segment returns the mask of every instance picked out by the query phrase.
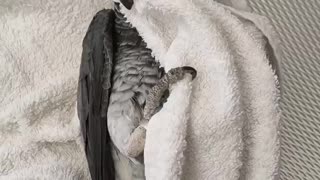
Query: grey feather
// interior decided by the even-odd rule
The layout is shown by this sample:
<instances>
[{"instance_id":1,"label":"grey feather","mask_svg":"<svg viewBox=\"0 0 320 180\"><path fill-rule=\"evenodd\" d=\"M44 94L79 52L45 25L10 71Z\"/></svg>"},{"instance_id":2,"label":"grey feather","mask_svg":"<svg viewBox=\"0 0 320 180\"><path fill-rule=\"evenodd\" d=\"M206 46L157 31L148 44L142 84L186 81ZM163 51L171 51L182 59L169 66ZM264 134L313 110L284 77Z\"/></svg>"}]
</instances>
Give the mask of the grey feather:
<instances>
[{"instance_id":1,"label":"grey feather","mask_svg":"<svg viewBox=\"0 0 320 180\"><path fill-rule=\"evenodd\" d=\"M111 10L102 10L97 13L91 22L83 42L83 49L80 70L77 105L78 116L80 121L82 135L84 140L85 151L92 180L115 180L114 164L111 152L111 143L107 127L107 111L109 100L109 96L111 85L111 77L113 54L113 43L112 34L114 17L114 12Z\"/></svg>"},{"instance_id":2,"label":"grey feather","mask_svg":"<svg viewBox=\"0 0 320 180\"><path fill-rule=\"evenodd\" d=\"M159 81L160 77L163 72L159 69L159 65L151 55L151 49L146 48L146 44L139 35L136 29L131 26L131 24L127 23L125 17L120 13L118 4L115 4L115 21L114 36L115 40L114 49L114 64L112 82L112 86L108 111L108 128L115 150L114 159L121 156L122 161L127 161L131 163L116 162L118 165L122 163L121 169L116 165L116 172L119 176L125 176L126 173L131 173L131 179L144 179L143 155L141 154L132 156L127 150L130 146L131 138L137 136L132 136L143 117L143 111L148 93L155 84ZM122 166L131 166L125 168ZM123 171L123 169L127 169L127 171ZM119 172L123 173L119 175Z\"/></svg>"},{"instance_id":3,"label":"grey feather","mask_svg":"<svg viewBox=\"0 0 320 180\"><path fill-rule=\"evenodd\" d=\"M83 50L80 74L78 96L78 112L81 123L82 134L84 138L86 153L92 179L104 179L111 180L115 178L121 180L122 178L136 180L141 180L145 179L144 175L143 154L146 131L142 124L149 120L162 106L168 96L168 87L182 78L186 71L195 74L194 69L188 67L176 68L171 70L165 75L163 70L151 55L151 50L146 48L146 44L139 35L136 29L129 24L119 10L119 5L115 4L115 14L110 10L104 10L98 13L92 21L89 28L83 43Z\"/></svg>"},{"instance_id":4,"label":"grey feather","mask_svg":"<svg viewBox=\"0 0 320 180\"><path fill-rule=\"evenodd\" d=\"M159 69L159 65L151 55L151 50L146 48L146 44L139 35L135 28L130 25L119 11L119 6L116 5L116 23L115 28L117 40L116 45L113 76L112 80L113 84L108 113L108 127L112 141L119 152L137 165L142 163L144 146L145 142L146 130L143 125L159 110L165 100L163 95L168 96L168 89L170 85L182 79L186 73L191 73L194 79L196 72L192 67L183 67L171 69L165 76L161 78L163 74L163 69ZM136 168L136 171L144 171L141 165L142 169Z\"/></svg>"}]
</instances>

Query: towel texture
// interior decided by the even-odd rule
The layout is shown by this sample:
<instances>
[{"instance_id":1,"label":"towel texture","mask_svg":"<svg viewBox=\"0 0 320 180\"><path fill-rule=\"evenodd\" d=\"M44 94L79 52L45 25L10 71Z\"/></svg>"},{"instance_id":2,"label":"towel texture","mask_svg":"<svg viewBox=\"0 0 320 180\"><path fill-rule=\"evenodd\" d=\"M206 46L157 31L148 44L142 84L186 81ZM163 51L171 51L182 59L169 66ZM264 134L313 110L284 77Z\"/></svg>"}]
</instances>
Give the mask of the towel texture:
<instances>
[{"instance_id":1,"label":"towel texture","mask_svg":"<svg viewBox=\"0 0 320 180\"><path fill-rule=\"evenodd\" d=\"M132 11L126 13L133 25L137 27L161 64L167 69L182 65L194 66L198 71L198 78L192 83L188 78L173 87L170 98L162 110L149 123L146 149L146 174L148 179L238 179L275 179L277 174L278 148L278 139L277 128L279 117L277 102L278 92L276 88L276 80L268 62L263 43L270 43L276 55L279 54L273 32L265 19L228 7L232 6L242 10L247 10L244 1L230 0L223 0L227 6L204 0L157 0L136 0ZM79 122L75 113L75 103L81 51L81 42L90 21L95 13L103 7L110 8L110 1L100 0L59 1L5 0L0 3L0 77L0 180L43 179L90 179L86 159L79 142L80 137Z\"/></svg>"},{"instance_id":2,"label":"towel texture","mask_svg":"<svg viewBox=\"0 0 320 180\"><path fill-rule=\"evenodd\" d=\"M82 147L77 142L80 138L80 127L75 111L76 93L79 74L79 66L81 58L82 42L89 23L96 12L104 7L111 7L111 4L103 0L81 0L49 1L19 0L15 1L7 0L1 0L0 5L0 114L0 180L46 179L50 180L55 179L63 180L80 179L90 179L86 160Z\"/></svg>"},{"instance_id":3,"label":"towel texture","mask_svg":"<svg viewBox=\"0 0 320 180\"><path fill-rule=\"evenodd\" d=\"M231 180L242 179L251 180L278 179L279 146L278 125L280 117L280 113L278 105L279 91L277 86L278 80L268 59L280 56L275 35L268 21L264 18L209 0L136 0L132 10L123 10L129 20L137 29L152 50L156 58L166 70L175 67L185 65L194 67L198 72L197 78L192 82L188 78L172 87L171 95L162 110L151 119L148 127L145 154L146 178L151 180L178 179L190 180L201 179L226 179ZM273 54L267 54L267 46L271 47Z\"/></svg>"}]
</instances>

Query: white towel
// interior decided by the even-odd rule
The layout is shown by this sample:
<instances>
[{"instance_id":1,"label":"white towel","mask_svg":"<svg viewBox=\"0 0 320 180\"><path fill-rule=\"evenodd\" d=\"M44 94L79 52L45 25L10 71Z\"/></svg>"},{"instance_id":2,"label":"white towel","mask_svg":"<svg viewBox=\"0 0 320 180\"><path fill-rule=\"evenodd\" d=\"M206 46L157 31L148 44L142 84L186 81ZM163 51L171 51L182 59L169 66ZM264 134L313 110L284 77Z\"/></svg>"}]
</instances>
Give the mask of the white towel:
<instances>
[{"instance_id":1,"label":"white towel","mask_svg":"<svg viewBox=\"0 0 320 180\"><path fill-rule=\"evenodd\" d=\"M103 7L110 8L110 2L106 5L107 0L51 1L19 0L15 1L1 1L0 6L0 135L0 180L47 179L89 179L88 170L84 153L81 147L76 143L80 138L79 124L75 111L76 94L81 51L81 43L90 21L95 13ZM263 112L267 115L270 109L276 118L256 118L237 118L244 122L259 122L260 127L255 124L250 131L250 137L259 137L253 139L250 146L245 146L250 152L245 164L246 170L241 177L252 179L261 173L261 177L255 179L266 179L268 172L276 171L277 163L278 146L271 144L277 142L277 137L270 136L277 126L279 113L271 108L277 109L276 104L277 93L272 80L267 81L271 76L270 69L261 71L263 67L267 67L265 58L260 55L255 59L262 67L251 69L256 71L265 72L260 74L252 82L242 78L244 73L249 73L248 69L235 64L237 62L244 66L243 60L253 61L250 54L245 55L240 51L237 57L217 59L223 62L222 66L212 65L228 78L233 78L232 74L226 73L230 66L236 66L238 71L244 69L242 75L236 76L235 90L223 93L229 96L215 96L210 98L222 98L217 102L226 103L225 98L237 94L241 94L242 103L233 106L240 108L239 112L249 117L261 114L256 107L252 111L246 112L252 104L262 98L266 100L260 106L270 103ZM200 94L196 90L202 81L206 81L203 77L205 71L196 65L199 75L192 85L193 91L187 80L175 86L170 98L163 110L152 119L149 128L146 153L147 175L149 179L155 180L168 177L181 178L183 167L178 161L188 166L188 154L183 155L185 144L185 133L192 135L186 128L188 112L197 112L194 108L194 99ZM140 23L132 21L143 35L159 60L168 62L166 68L177 66L184 63L175 61L182 59L192 65L191 57L166 59L176 48L183 35L173 28L182 27L177 19L182 12L175 11L180 5L181 1L165 2L169 5L163 8L163 13L159 11L160 5L165 5L163 0L159 0L159 6L151 1L141 5L145 0L135 0L131 20L139 7L146 9L140 11L143 18ZM209 21L217 20L212 28L217 30L221 22L222 17L235 21L239 17L251 20L267 36L270 43L275 47L277 43L273 37L273 32L265 19L251 14L237 11L228 7L216 5L220 10L208 20L208 16L201 16ZM232 167L220 163L222 157L208 155L209 158L218 159L214 162L226 170L212 179L223 179ZM214 92L221 91L223 86L231 81L224 81L215 77ZM244 10L248 8L239 0L220 0ZM185 37L192 30L192 36L204 36L201 29L194 30L187 26ZM259 92L269 92L263 97L255 98L252 93L245 93L248 87L250 91ZM207 1L194 0L195 3L204 5L201 11L206 9L210 12L215 9L206 5ZM160 150L154 140L156 133L165 131L158 139ZM229 37L223 41L229 46L234 48L240 46L230 42ZM224 31L229 29L230 25L224 24L219 33L226 36ZM208 168L213 175L218 173L216 165ZM157 7L149 13L150 22L145 19L145 11ZM217 51L226 47L216 46L211 46L211 51ZM223 147L214 142L215 154ZM180 107L175 110L175 117L171 110L177 103ZM265 53L256 46L253 53ZM234 109L226 109L226 113L237 114ZM263 138L268 139L270 143L262 141L262 133L267 133ZM270 162L263 169L260 162ZM233 36L241 35L241 31L236 30ZM229 175L236 177L239 173L235 169L233 174ZM193 147L187 137L189 150ZM228 56L228 52L223 54L211 56ZM172 19L169 15L171 11L175 14ZM190 106L186 97L191 96ZM242 22L238 22L238 28L242 28ZM182 52L174 56L182 56L186 52ZM233 65L224 65L226 60ZM264 151L256 147L271 149ZM252 45L252 38L246 40ZM182 19L192 19L183 15ZM195 54L200 49L195 46ZM261 85L253 85L261 82L266 82ZM218 71L211 68L210 73ZM213 116L217 112L212 112L209 116ZM199 118L205 120L205 114ZM246 138L248 144L252 139ZM239 166L243 161L237 160ZM191 123L189 118L188 123L189 129ZM241 142L245 138L240 138L239 147ZM149 23L156 20L155 25ZM163 18L162 14L171 19ZM238 88L242 85L247 88ZM234 40L239 43L244 41ZM220 135L219 141L223 142ZM186 43L188 48L191 44ZM271 179L276 176L270 175ZM273 50L278 54L277 49ZM268 86L267 82L273 85ZM171 117L166 119L161 117Z\"/></svg>"},{"instance_id":2,"label":"white towel","mask_svg":"<svg viewBox=\"0 0 320 180\"><path fill-rule=\"evenodd\" d=\"M235 180L239 179L252 180L266 180L278 178L279 142L278 128L280 116L280 111L278 105L279 96L278 81L270 65L265 46L269 43L278 58L277 40L270 24L265 18L255 15L209 0L135 0L132 10L122 9L128 19L137 29L152 50L156 58L166 70L175 67L185 65L194 67L198 72L196 79L192 82L188 78L172 87L171 95L161 111L152 118L148 126L145 151L146 180L213 180Z\"/></svg>"},{"instance_id":3,"label":"white towel","mask_svg":"<svg viewBox=\"0 0 320 180\"><path fill-rule=\"evenodd\" d=\"M76 94L78 81L82 47L82 41L94 14L106 6L106 0L94 0L90 1L84 0L45 1L23 0L7 1L0 1L0 136L0 180L28 180L32 179L53 180L90 179L87 163L83 149L77 142L80 138L80 126L75 110Z\"/></svg>"}]
</instances>

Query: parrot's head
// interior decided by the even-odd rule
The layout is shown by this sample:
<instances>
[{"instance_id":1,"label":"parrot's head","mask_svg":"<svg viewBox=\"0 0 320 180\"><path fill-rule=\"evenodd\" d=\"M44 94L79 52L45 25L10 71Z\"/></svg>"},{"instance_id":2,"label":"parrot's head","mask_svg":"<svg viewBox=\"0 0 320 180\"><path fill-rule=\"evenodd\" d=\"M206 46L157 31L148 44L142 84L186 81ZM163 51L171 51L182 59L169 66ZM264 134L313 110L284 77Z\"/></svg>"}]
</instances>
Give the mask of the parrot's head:
<instances>
[{"instance_id":1,"label":"parrot's head","mask_svg":"<svg viewBox=\"0 0 320 180\"><path fill-rule=\"evenodd\" d=\"M120 3L129 10L131 9L134 3L134 0L113 0L114 2L119 3Z\"/></svg>"}]
</instances>

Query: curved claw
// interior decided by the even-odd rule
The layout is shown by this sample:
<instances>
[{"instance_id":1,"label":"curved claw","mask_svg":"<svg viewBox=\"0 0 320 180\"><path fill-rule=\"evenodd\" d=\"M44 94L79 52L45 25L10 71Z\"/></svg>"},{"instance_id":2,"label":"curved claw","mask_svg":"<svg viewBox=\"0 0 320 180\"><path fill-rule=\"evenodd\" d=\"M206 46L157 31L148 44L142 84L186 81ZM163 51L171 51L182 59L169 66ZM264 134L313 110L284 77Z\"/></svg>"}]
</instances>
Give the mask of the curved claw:
<instances>
[{"instance_id":1,"label":"curved claw","mask_svg":"<svg viewBox=\"0 0 320 180\"><path fill-rule=\"evenodd\" d=\"M193 67L187 66L183 66L182 68L185 73L188 73L192 75L192 80L197 76L197 72Z\"/></svg>"},{"instance_id":2,"label":"curved claw","mask_svg":"<svg viewBox=\"0 0 320 180\"><path fill-rule=\"evenodd\" d=\"M134 1L132 0L120 0L120 1L129 11L131 9L134 3Z\"/></svg>"}]
</instances>

